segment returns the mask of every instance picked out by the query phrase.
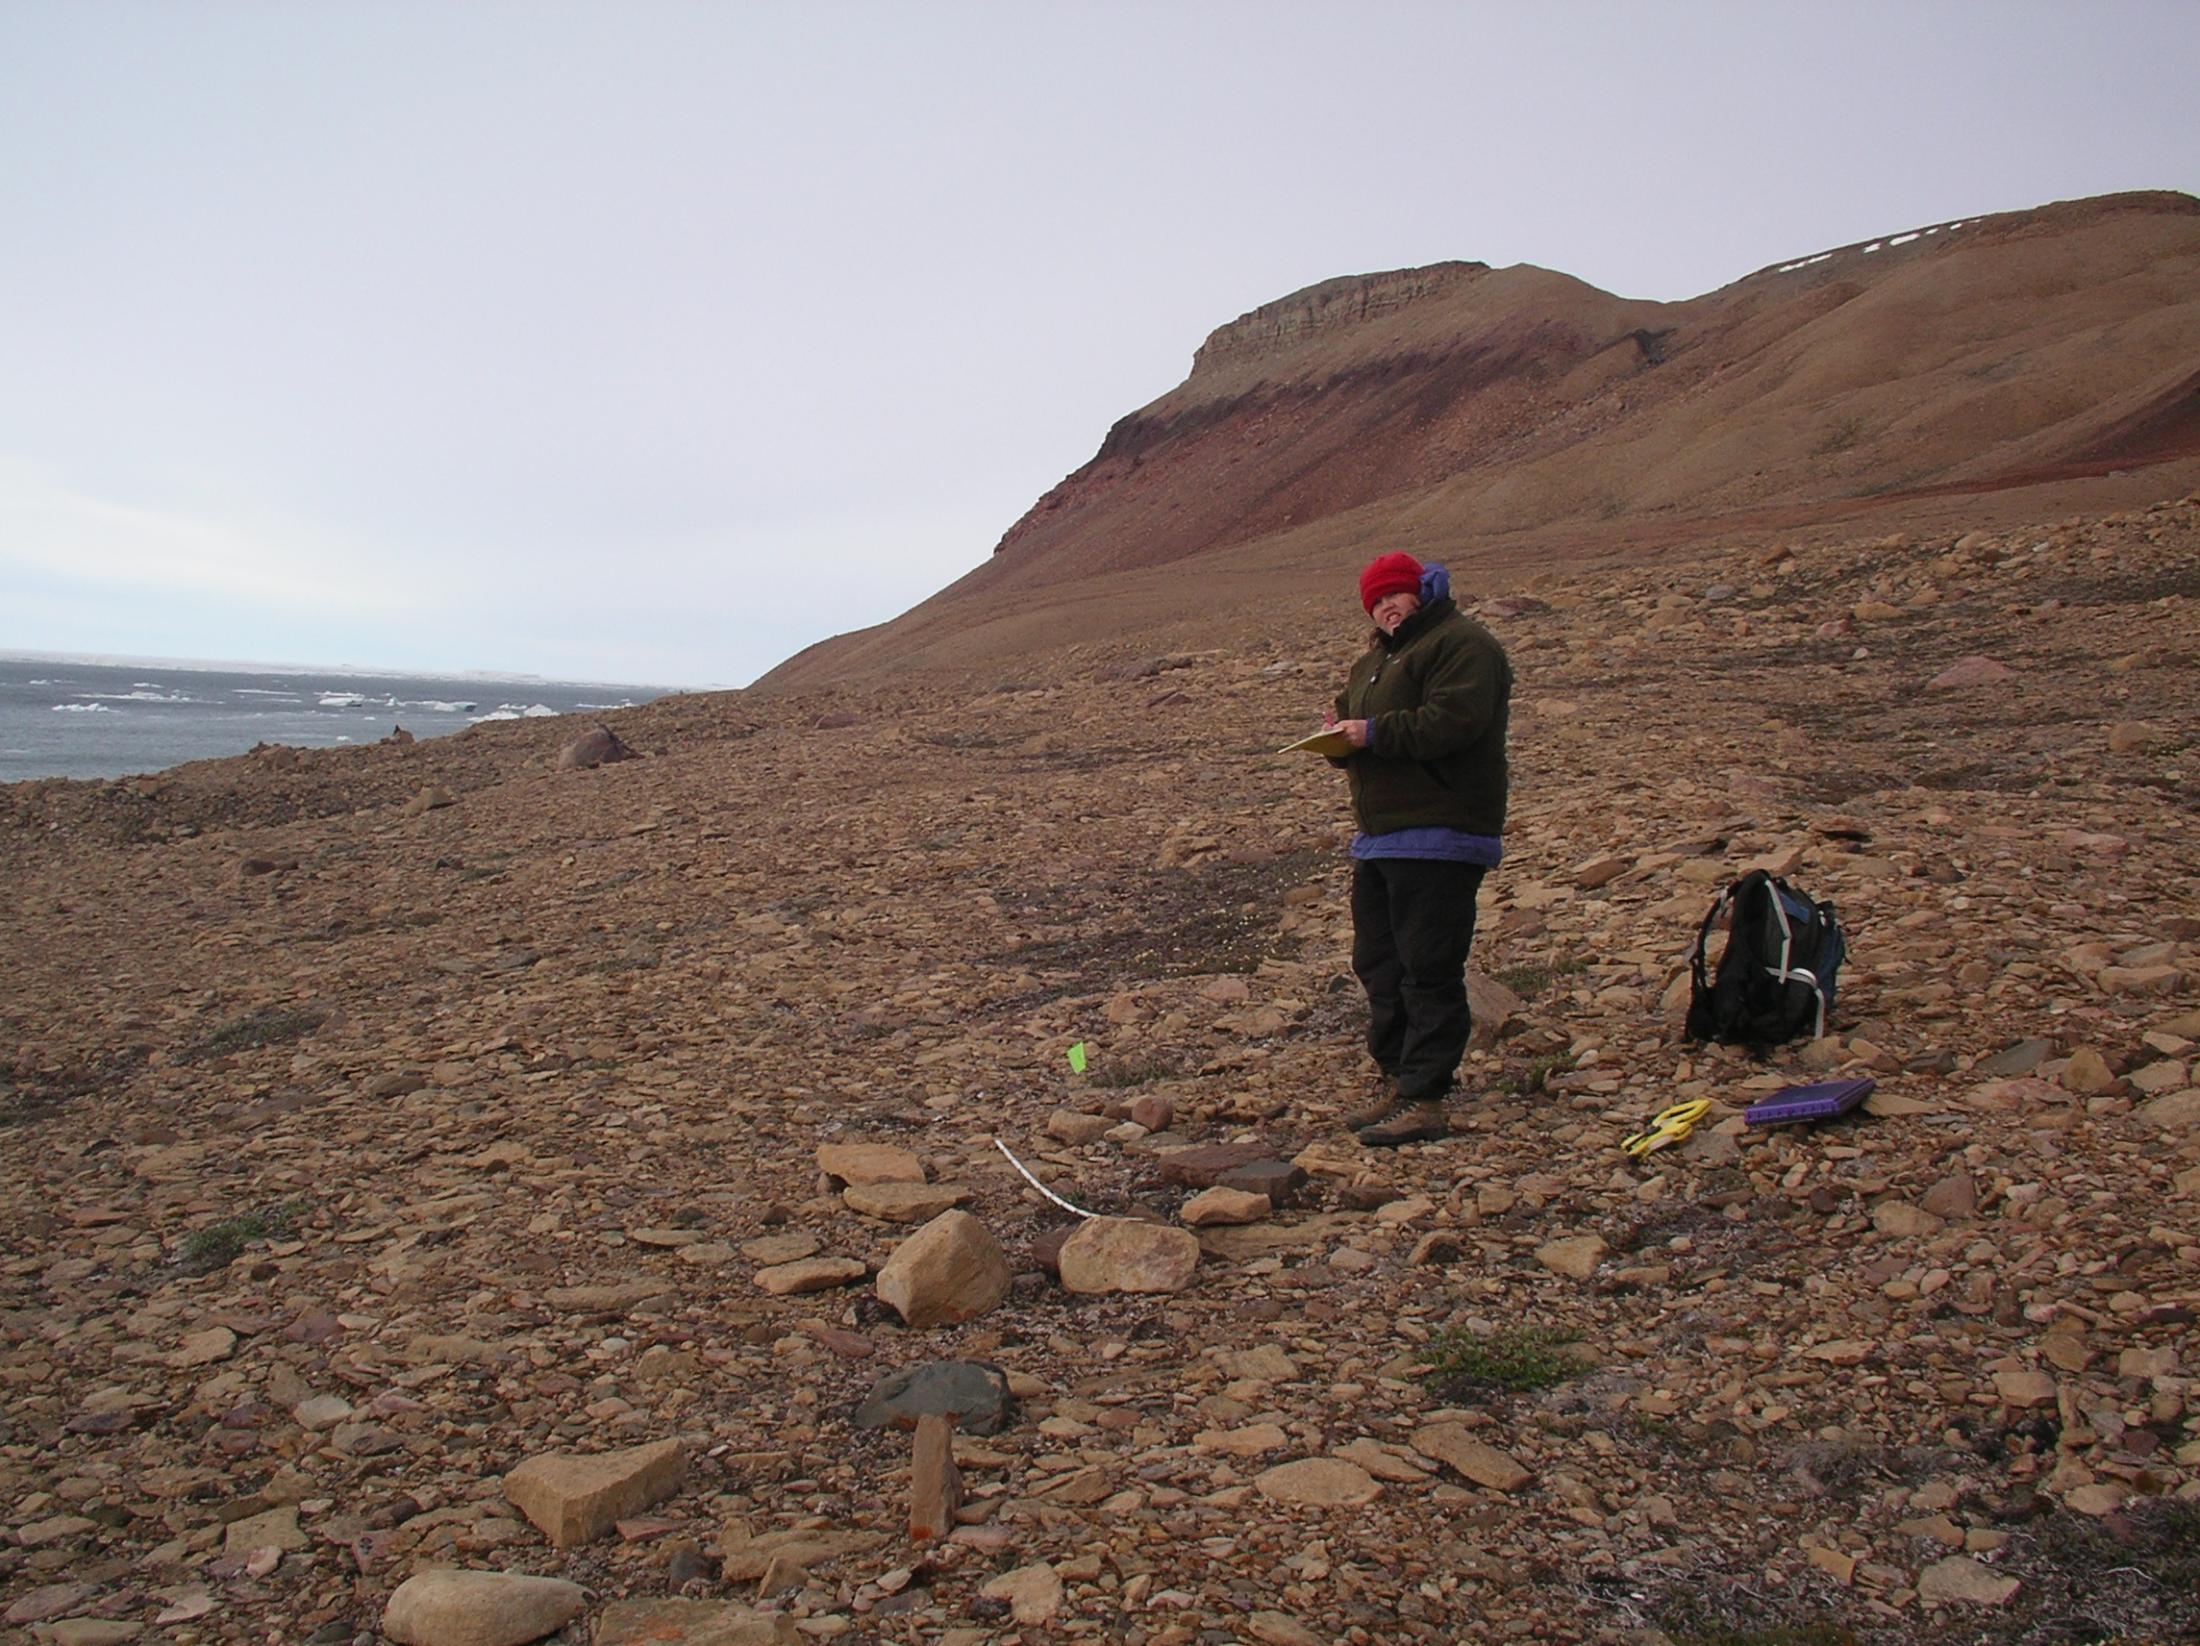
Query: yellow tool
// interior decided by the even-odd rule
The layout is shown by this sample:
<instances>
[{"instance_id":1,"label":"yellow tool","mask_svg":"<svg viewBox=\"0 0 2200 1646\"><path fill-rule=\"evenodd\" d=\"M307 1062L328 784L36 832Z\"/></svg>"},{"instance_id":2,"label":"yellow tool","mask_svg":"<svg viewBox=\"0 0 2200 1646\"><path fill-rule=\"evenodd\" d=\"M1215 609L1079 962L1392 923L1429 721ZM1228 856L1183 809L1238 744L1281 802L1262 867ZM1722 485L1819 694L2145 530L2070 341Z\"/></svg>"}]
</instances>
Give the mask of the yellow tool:
<instances>
[{"instance_id":1,"label":"yellow tool","mask_svg":"<svg viewBox=\"0 0 2200 1646\"><path fill-rule=\"evenodd\" d=\"M1623 1140L1620 1146L1626 1152L1639 1159L1668 1146L1683 1142L1712 1106L1709 1099L1695 1099L1671 1106L1654 1117L1642 1131Z\"/></svg>"}]
</instances>

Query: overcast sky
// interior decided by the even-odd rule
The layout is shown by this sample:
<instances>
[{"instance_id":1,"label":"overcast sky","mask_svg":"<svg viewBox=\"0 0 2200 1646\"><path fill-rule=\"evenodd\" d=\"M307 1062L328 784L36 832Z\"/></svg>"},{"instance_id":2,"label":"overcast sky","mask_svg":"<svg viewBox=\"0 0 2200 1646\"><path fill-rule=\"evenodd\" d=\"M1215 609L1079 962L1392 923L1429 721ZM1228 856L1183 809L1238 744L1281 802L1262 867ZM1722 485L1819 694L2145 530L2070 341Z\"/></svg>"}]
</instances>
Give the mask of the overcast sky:
<instances>
[{"instance_id":1,"label":"overcast sky","mask_svg":"<svg viewBox=\"0 0 2200 1646\"><path fill-rule=\"evenodd\" d=\"M741 684L812 640L888 618L972 568L1042 492L1092 455L1112 421L1176 385L1208 330L1325 277L1457 258L1555 267L1627 296L1685 298L1782 259L1913 226L2119 189L2200 187L2200 0L1633 4L1241 3L764 3L0 0L0 648L504 671L650 684Z\"/></svg>"}]
</instances>

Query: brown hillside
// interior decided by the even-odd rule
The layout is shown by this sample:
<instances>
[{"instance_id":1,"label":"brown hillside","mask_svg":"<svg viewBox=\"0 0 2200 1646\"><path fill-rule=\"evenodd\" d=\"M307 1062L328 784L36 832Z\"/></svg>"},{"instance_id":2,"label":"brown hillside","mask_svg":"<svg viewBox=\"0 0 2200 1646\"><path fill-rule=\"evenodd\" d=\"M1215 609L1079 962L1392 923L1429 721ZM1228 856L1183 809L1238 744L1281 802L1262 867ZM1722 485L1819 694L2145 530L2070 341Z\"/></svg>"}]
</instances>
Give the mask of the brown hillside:
<instances>
[{"instance_id":1,"label":"brown hillside","mask_svg":"<svg viewBox=\"0 0 2200 1646\"><path fill-rule=\"evenodd\" d=\"M1087 633L1139 632L1183 605L1169 586L1136 575L1236 549L1226 568L1271 589L1308 590L1376 542L1408 545L1484 579L1694 535L1867 516L1907 526L1909 500L2082 479L2133 466L2200 461L2200 203L2183 194L2138 192L1936 225L1773 265L1687 303L1624 300L1551 270L1458 263L1329 281L1256 309L1208 337L1185 383L1116 424L1092 461L1057 485L1007 532L989 562L892 624L810 649L765 677L771 686L879 668L958 662L1048 643L1073 588ZM2077 507L2130 500L2089 492ZM2143 492L2177 488L2183 468Z\"/></svg>"}]
</instances>

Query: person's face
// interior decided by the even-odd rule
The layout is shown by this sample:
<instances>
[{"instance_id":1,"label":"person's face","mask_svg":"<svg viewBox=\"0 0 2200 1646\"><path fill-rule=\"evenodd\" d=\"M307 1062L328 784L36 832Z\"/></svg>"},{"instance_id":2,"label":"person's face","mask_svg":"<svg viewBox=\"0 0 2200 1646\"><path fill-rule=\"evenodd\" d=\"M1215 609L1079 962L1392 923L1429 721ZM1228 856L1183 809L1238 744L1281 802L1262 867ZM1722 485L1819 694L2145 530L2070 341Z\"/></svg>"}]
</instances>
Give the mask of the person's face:
<instances>
[{"instance_id":1,"label":"person's face","mask_svg":"<svg viewBox=\"0 0 2200 1646\"><path fill-rule=\"evenodd\" d=\"M1417 593L1408 591L1386 595L1375 603L1371 615L1377 627L1386 634L1394 633L1403 622L1420 608L1421 602Z\"/></svg>"}]
</instances>

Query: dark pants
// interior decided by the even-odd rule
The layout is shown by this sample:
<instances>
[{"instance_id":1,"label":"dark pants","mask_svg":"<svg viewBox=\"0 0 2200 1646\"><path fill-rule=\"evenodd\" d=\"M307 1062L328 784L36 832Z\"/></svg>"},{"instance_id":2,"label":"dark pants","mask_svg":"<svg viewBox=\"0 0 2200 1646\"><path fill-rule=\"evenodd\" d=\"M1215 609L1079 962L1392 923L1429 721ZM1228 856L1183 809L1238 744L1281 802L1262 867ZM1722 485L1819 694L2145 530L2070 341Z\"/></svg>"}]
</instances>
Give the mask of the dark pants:
<instances>
[{"instance_id":1,"label":"dark pants","mask_svg":"<svg viewBox=\"0 0 2200 1646\"><path fill-rule=\"evenodd\" d=\"M1477 892L1486 872L1482 866L1437 860L1393 858L1356 861L1351 902L1354 925L1353 968L1367 992L1370 1010L1368 1047L1377 1065L1396 1078L1399 1097L1413 1102L1441 1100L1448 1094L1468 1042L1471 1022L1464 972L1474 930Z\"/></svg>"}]
</instances>

